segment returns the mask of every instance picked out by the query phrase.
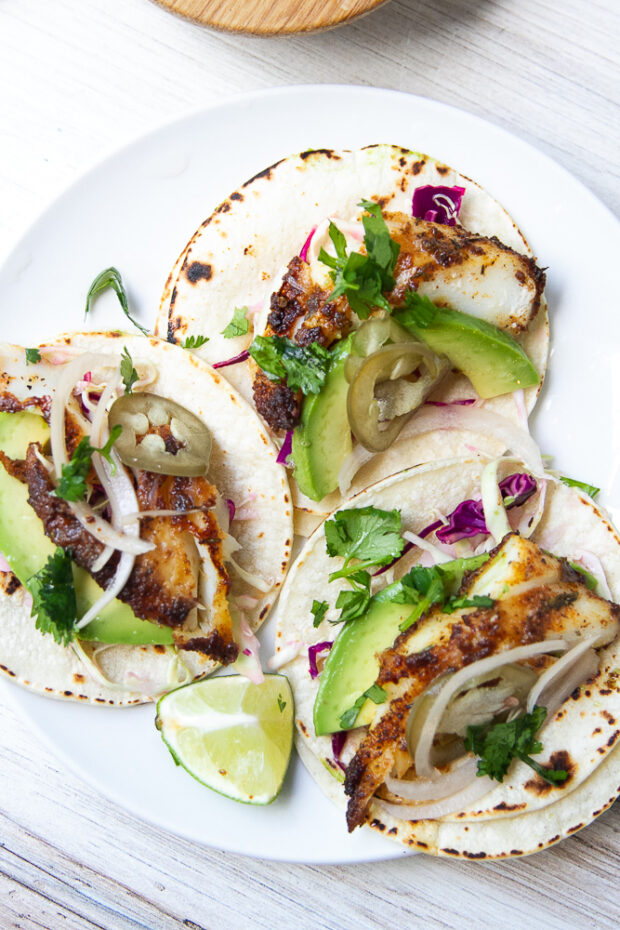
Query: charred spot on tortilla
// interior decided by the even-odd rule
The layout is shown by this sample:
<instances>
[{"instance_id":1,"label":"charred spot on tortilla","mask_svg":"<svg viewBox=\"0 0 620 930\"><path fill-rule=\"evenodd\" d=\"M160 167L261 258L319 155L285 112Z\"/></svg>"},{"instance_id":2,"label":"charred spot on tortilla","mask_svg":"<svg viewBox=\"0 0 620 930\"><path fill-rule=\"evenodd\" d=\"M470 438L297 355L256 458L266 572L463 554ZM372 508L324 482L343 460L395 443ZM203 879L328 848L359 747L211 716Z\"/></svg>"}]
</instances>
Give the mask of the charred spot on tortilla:
<instances>
[{"instance_id":1,"label":"charred spot on tortilla","mask_svg":"<svg viewBox=\"0 0 620 930\"><path fill-rule=\"evenodd\" d=\"M264 179L269 180L271 179L272 172L281 164L285 161L285 159L281 159L270 166L259 172L241 185L243 188L247 187L258 180Z\"/></svg>"},{"instance_id":2,"label":"charred spot on tortilla","mask_svg":"<svg viewBox=\"0 0 620 930\"><path fill-rule=\"evenodd\" d=\"M213 270L211 265L199 262L200 261L193 261L188 267L186 271L186 276L190 283L194 284L202 280L208 281L212 278Z\"/></svg>"}]
</instances>

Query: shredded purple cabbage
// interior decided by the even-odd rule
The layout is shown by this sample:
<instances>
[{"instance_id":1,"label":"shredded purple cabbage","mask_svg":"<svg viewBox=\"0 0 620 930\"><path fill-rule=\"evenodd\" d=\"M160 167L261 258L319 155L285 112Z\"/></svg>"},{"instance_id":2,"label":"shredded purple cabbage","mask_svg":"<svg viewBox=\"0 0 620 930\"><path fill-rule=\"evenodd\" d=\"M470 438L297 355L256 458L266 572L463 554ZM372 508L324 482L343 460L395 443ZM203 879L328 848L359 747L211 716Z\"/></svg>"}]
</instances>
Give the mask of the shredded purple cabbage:
<instances>
[{"instance_id":1,"label":"shredded purple cabbage","mask_svg":"<svg viewBox=\"0 0 620 930\"><path fill-rule=\"evenodd\" d=\"M292 451L292 446L293 430L289 430L286 434L284 441L276 460L278 464L287 465L287 460Z\"/></svg>"},{"instance_id":2,"label":"shredded purple cabbage","mask_svg":"<svg viewBox=\"0 0 620 930\"><path fill-rule=\"evenodd\" d=\"M222 368L242 362L250 358L249 351L245 350L238 355L229 359L214 363L212 366L215 369Z\"/></svg>"},{"instance_id":3,"label":"shredded purple cabbage","mask_svg":"<svg viewBox=\"0 0 620 930\"><path fill-rule=\"evenodd\" d=\"M332 752L336 761L340 759L341 754L348 737L348 731L340 731L336 733L333 733L331 738Z\"/></svg>"},{"instance_id":4,"label":"shredded purple cabbage","mask_svg":"<svg viewBox=\"0 0 620 930\"><path fill-rule=\"evenodd\" d=\"M450 187L444 186L425 185L415 189L412 201L412 215L417 218L450 226L454 226L461 206L462 199L465 193L465 188L457 186Z\"/></svg>"},{"instance_id":5,"label":"shredded purple cabbage","mask_svg":"<svg viewBox=\"0 0 620 930\"><path fill-rule=\"evenodd\" d=\"M460 503L448 517L446 523L439 519L417 533L423 539L435 531L438 540L447 544L451 544L461 539L472 537L480 534L489 535L484 518L482 501L467 500ZM499 487L503 498L513 498L507 505L507 509L520 506L526 502L536 490L537 486L533 478L526 473L515 473L502 480ZM399 556L393 562L375 571L374 576L383 574L405 555L416 543L407 542Z\"/></svg>"},{"instance_id":6,"label":"shredded purple cabbage","mask_svg":"<svg viewBox=\"0 0 620 930\"><path fill-rule=\"evenodd\" d=\"M247 656L251 656L252 654L250 649L246 648L247 649L243 649L243 655Z\"/></svg>"},{"instance_id":7,"label":"shredded purple cabbage","mask_svg":"<svg viewBox=\"0 0 620 930\"><path fill-rule=\"evenodd\" d=\"M300 252L300 259L305 262L307 259L308 250L313 237L318 227L314 226L311 231L306 240Z\"/></svg>"},{"instance_id":8,"label":"shredded purple cabbage","mask_svg":"<svg viewBox=\"0 0 620 930\"><path fill-rule=\"evenodd\" d=\"M308 647L309 671L311 678L314 679L318 677L319 673L317 665L317 657L320 653L331 650L333 642L323 641Z\"/></svg>"},{"instance_id":9,"label":"shredded purple cabbage","mask_svg":"<svg viewBox=\"0 0 620 930\"><path fill-rule=\"evenodd\" d=\"M225 501L228 510L229 518L229 525L233 521L235 516L236 510L236 505L232 499L227 498Z\"/></svg>"},{"instance_id":10,"label":"shredded purple cabbage","mask_svg":"<svg viewBox=\"0 0 620 930\"><path fill-rule=\"evenodd\" d=\"M451 544L461 539L467 538L480 534L488 535L488 531L484 517L482 501L467 500L458 505L448 517L448 523L441 526L436 532L437 539L444 543ZM502 498L515 498L506 506L510 508L520 506L528 500L536 490L536 482L528 475L524 473L515 473L502 480L499 485Z\"/></svg>"}]
</instances>

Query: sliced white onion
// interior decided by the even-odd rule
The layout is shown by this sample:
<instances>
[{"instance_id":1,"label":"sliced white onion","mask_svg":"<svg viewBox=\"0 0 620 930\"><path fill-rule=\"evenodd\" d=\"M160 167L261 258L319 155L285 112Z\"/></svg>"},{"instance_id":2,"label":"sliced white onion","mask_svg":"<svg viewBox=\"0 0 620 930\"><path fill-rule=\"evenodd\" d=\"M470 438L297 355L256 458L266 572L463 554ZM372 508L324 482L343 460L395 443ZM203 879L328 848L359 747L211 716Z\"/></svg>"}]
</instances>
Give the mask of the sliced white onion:
<instances>
[{"instance_id":1,"label":"sliced white onion","mask_svg":"<svg viewBox=\"0 0 620 930\"><path fill-rule=\"evenodd\" d=\"M260 684L265 680L260 661L259 652L260 644L251 629L246 619L242 613L238 613L231 608L231 616L233 623L234 637L240 648L240 653L233 666L234 670L239 674L247 678L254 684Z\"/></svg>"},{"instance_id":2,"label":"sliced white onion","mask_svg":"<svg viewBox=\"0 0 620 930\"><path fill-rule=\"evenodd\" d=\"M502 441L527 467L536 476L544 475L544 468L539 448L528 432L518 426L512 421L492 411L475 406L464 406L460 405L435 408L425 407L414 415L406 424L391 448L395 448L412 437L436 430L464 430L489 436ZM338 483L341 494L345 494L349 489L356 474L376 453L370 452L356 442L351 453L347 456L340 469L338 476Z\"/></svg>"},{"instance_id":3,"label":"sliced white onion","mask_svg":"<svg viewBox=\"0 0 620 930\"><path fill-rule=\"evenodd\" d=\"M119 524L122 519L123 511L130 507L137 508L137 499L133 485L114 450L110 453L114 463L112 466L96 452L93 456L93 463L107 494L112 511L113 522ZM102 595L79 621L76 625L77 630L83 628L95 618L105 606L111 602L122 590L128 581L135 563L135 555L124 550L121 555L114 577ZM136 523L129 527L128 532L139 542L139 525ZM154 544L149 544L152 549Z\"/></svg>"},{"instance_id":4,"label":"sliced white onion","mask_svg":"<svg viewBox=\"0 0 620 930\"><path fill-rule=\"evenodd\" d=\"M467 756L458 760L448 772L439 774L434 778L417 778L410 780L387 777L384 782L389 791L400 798L418 802L433 800L439 800L461 791L477 778L478 759L469 753Z\"/></svg>"},{"instance_id":5,"label":"sliced white onion","mask_svg":"<svg viewBox=\"0 0 620 930\"><path fill-rule=\"evenodd\" d=\"M112 681L105 676L95 661L96 652L91 659L84 649L77 638L71 642L71 647L78 659L82 662L86 669L88 674L104 688L115 691L131 692L151 696L151 691L145 692L121 683Z\"/></svg>"},{"instance_id":6,"label":"sliced white onion","mask_svg":"<svg viewBox=\"0 0 620 930\"><path fill-rule=\"evenodd\" d=\"M525 394L523 389L519 389L513 392L513 400L514 400L520 427L525 431L529 432L528 419L528 415L525 400Z\"/></svg>"},{"instance_id":7,"label":"sliced white onion","mask_svg":"<svg viewBox=\"0 0 620 930\"><path fill-rule=\"evenodd\" d=\"M62 466L68 463L68 458L65 439L65 414L66 406L79 375L95 368L119 368L119 357L100 354L86 353L68 363L60 378L53 398L50 416L50 436L52 455L57 478L61 478ZM127 534L120 532L99 516L90 506L83 502L67 502L73 513L85 529L106 547L137 555L149 551L154 548L153 544Z\"/></svg>"},{"instance_id":8,"label":"sliced white onion","mask_svg":"<svg viewBox=\"0 0 620 930\"><path fill-rule=\"evenodd\" d=\"M570 688L569 695L578 684L585 680L592 674L592 668L597 669L599 661L593 647L599 636L591 636L580 642L568 651L541 674L528 695L527 708L528 713L532 712L536 704L546 707L548 718L555 711L550 710L549 702L554 700L554 689L550 686L569 671L581 657L585 657L589 653L587 660L579 663L580 680Z\"/></svg>"},{"instance_id":9,"label":"sliced white onion","mask_svg":"<svg viewBox=\"0 0 620 930\"><path fill-rule=\"evenodd\" d=\"M432 744L442 717L453 695L457 692L472 678L493 670L509 663L518 662L545 653L564 651L569 647L565 640L558 639L532 643L507 650L470 664L462 668L450 676L439 692L428 714L416 747L414 756L416 773L420 777L431 778L436 776L436 770L431 761Z\"/></svg>"},{"instance_id":10,"label":"sliced white onion","mask_svg":"<svg viewBox=\"0 0 620 930\"><path fill-rule=\"evenodd\" d=\"M275 671L279 669L298 656L305 645L304 641L293 640L286 643L283 647L267 660L266 664L270 670Z\"/></svg>"},{"instance_id":11,"label":"sliced white onion","mask_svg":"<svg viewBox=\"0 0 620 930\"><path fill-rule=\"evenodd\" d=\"M273 587L273 582L266 580L255 574L244 569L229 555L225 560L230 564L237 575L244 581L263 593L269 592Z\"/></svg>"},{"instance_id":12,"label":"sliced white onion","mask_svg":"<svg viewBox=\"0 0 620 930\"><path fill-rule=\"evenodd\" d=\"M531 436L512 421L492 411L472 406L451 406L438 408L424 408L409 420L401 432L394 446L414 436L435 430L453 429L464 430L486 435L499 439L523 462L532 473L538 476L545 472L539 448Z\"/></svg>"},{"instance_id":13,"label":"sliced white onion","mask_svg":"<svg viewBox=\"0 0 620 930\"><path fill-rule=\"evenodd\" d=\"M533 515L525 512L521 515L516 531L524 538L530 538L539 524L544 512L548 482L544 479L538 479L538 492L536 496L536 505Z\"/></svg>"},{"instance_id":14,"label":"sliced white onion","mask_svg":"<svg viewBox=\"0 0 620 930\"><path fill-rule=\"evenodd\" d=\"M509 534L511 530L498 482L497 470L501 459L496 459L485 466L482 472L480 485L483 510L486 526L496 544L500 543L505 536Z\"/></svg>"},{"instance_id":15,"label":"sliced white onion","mask_svg":"<svg viewBox=\"0 0 620 930\"><path fill-rule=\"evenodd\" d=\"M390 803L377 798L373 798L374 802L396 818L411 820L436 819L461 810L490 792L494 786L494 782L487 776L481 776L472 781L462 790L440 800L412 805L403 805Z\"/></svg>"},{"instance_id":16,"label":"sliced white onion","mask_svg":"<svg viewBox=\"0 0 620 930\"><path fill-rule=\"evenodd\" d=\"M414 544L423 551L432 556L435 564L440 564L452 561L454 557L443 550L436 544L432 543L426 539L406 530L402 535L406 540Z\"/></svg>"}]
</instances>

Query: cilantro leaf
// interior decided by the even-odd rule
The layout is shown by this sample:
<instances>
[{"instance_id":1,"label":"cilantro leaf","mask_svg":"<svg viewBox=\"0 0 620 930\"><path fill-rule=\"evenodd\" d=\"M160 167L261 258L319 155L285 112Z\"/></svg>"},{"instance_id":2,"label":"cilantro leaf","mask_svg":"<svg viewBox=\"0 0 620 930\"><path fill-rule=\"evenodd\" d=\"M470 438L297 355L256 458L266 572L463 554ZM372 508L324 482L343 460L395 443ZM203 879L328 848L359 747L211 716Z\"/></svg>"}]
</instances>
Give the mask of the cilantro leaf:
<instances>
[{"instance_id":1,"label":"cilantro leaf","mask_svg":"<svg viewBox=\"0 0 620 930\"><path fill-rule=\"evenodd\" d=\"M369 606L371 598L370 593L371 578L368 572L359 570L348 577L348 581L354 585L353 589L340 591L335 606L341 610L341 614L335 622L339 623L359 618L365 614Z\"/></svg>"},{"instance_id":2,"label":"cilantro leaf","mask_svg":"<svg viewBox=\"0 0 620 930\"><path fill-rule=\"evenodd\" d=\"M303 394L318 394L323 386L331 363L331 353L316 342L304 348L285 337L273 336L256 336L249 348L249 353L256 363L271 380L279 381L284 379L292 391L301 390Z\"/></svg>"},{"instance_id":3,"label":"cilantro leaf","mask_svg":"<svg viewBox=\"0 0 620 930\"><path fill-rule=\"evenodd\" d=\"M493 598L482 595L476 595L471 598L466 597L449 597L443 607L443 611L449 614L458 609L473 607L492 607L495 602Z\"/></svg>"},{"instance_id":4,"label":"cilantro leaf","mask_svg":"<svg viewBox=\"0 0 620 930\"><path fill-rule=\"evenodd\" d=\"M122 432L122 426L118 424L111 430L108 440L102 448L96 448L91 445L89 437L83 437L74 452L69 463L62 466L60 481L54 492L56 496L65 500L74 502L85 499L88 490L86 480L91 466L93 453L98 452L112 464L111 448Z\"/></svg>"},{"instance_id":5,"label":"cilantro leaf","mask_svg":"<svg viewBox=\"0 0 620 930\"><path fill-rule=\"evenodd\" d=\"M65 646L75 637L75 627L77 620L77 609L72 570L71 552L58 547L48 559L43 568L29 579L28 587L33 597L31 616L36 618L36 628L43 633L50 633L56 642Z\"/></svg>"},{"instance_id":6,"label":"cilantro leaf","mask_svg":"<svg viewBox=\"0 0 620 930\"><path fill-rule=\"evenodd\" d=\"M41 361L41 356L40 351L36 348L26 348L25 350L26 364L33 364Z\"/></svg>"},{"instance_id":7,"label":"cilantro leaf","mask_svg":"<svg viewBox=\"0 0 620 930\"><path fill-rule=\"evenodd\" d=\"M398 319L401 324L406 327L408 323L415 327L424 329L432 324L437 314L438 308L427 296L420 295L417 291L408 291L405 296L405 308L398 311Z\"/></svg>"},{"instance_id":8,"label":"cilantro leaf","mask_svg":"<svg viewBox=\"0 0 620 930\"><path fill-rule=\"evenodd\" d=\"M404 541L401 536L401 516L398 510L386 511L370 507L338 511L325 525L325 535L327 552L331 556L341 556L346 560L342 570L330 574L330 581L340 577L346 577L361 569L388 564L400 555L404 547ZM350 559L360 560L356 565L350 566Z\"/></svg>"},{"instance_id":9,"label":"cilantro leaf","mask_svg":"<svg viewBox=\"0 0 620 930\"><path fill-rule=\"evenodd\" d=\"M135 320L132 317L129 310L127 297L120 273L115 267L109 267L103 271L93 280L87 293L85 309L85 318L91 310L94 300L96 296L109 288L113 289L117 296L124 314L137 329L144 335L149 335L149 331Z\"/></svg>"},{"instance_id":10,"label":"cilantro leaf","mask_svg":"<svg viewBox=\"0 0 620 930\"><path fill-rule=\"evenodd\" d=\"M130 394L134 384L139 380L139 376L133 365L132 359L127 347L124 347L121 357L120 371L125 388L124 394Z\"/></svg>"},{"instance_id":11,"label":"cilantro leaf","mask_svg":"<svg viewBox=\"0 0 620 930\"><path fill-rule=\"evenodd\" d=\"M249 307L245 306L240 308L234 308L233 315L229 323L222 331L222 335L226 338L232 338L247 334L249 330L249 323L246 315Z\"/></svg>"},{"instance_id":12,"label":"cilantro leaf","mask_svg":"<svg viewBox=\"0 0 620 930\"><path fill-rule=\"evenodd\" d=\"M600 492L600 488L565 476L559 476L562 483L569 487L574 487L580 489L593 498Z\"/></svg>"},{"instance_id":13,"label":"cilantro leaf","mask_svg":"<svg viewBox=\"0 0 620 930\"><path fill-rule=\"evenodd\" d=\"M209 337L202 335L191 335L184 340L181 344L182 348L187 349L195 349L200 347L205 344L209 341Z\"/></svg>"},{"instance_id":14,"label":"cilantro leaf","mask_svg":"<svg viewBox=\"0 0 620 930\"><path fill-rule=\"evenodd\" d=\"M343 712L340 718L340 726L343 730L352 728L353 727L366 700L369 699L378 705L385 702L387 696L385 690L375 683L374 683L355 701L354 705Z\"/></svg>"},{"instance_id":15,"label":"cilantro leaf","mask_svg":"<svg viewBox=\"0 0 620 930\"><path fill-rule=\"evenodd\" d=\"M372 201L362 200L359 205L369 214L362 217L362 221L365 233L364 240L368 255L374 262L380 273L382 290L387 291L392 290L395 285L393 273L400 250L400 245L391 238L388 227L383 217L380 205Z\"/></svg>"},{"instance_id":16,"label":"cilantro leaf","mask_svg":"<svg viewBox=\"0 0 620 930\"><path fill-rule=\"evenodd\" d=\"M367 318L374 306L390 312L391 308L383 293L392 289L395 285L393 274L400 249L399 245L391 238L379 205L371 201L364 200L358 205L368 212L362 218L365 233L364 238L367 253L352 252L346 255L346 238L334 224L330 223L329 234L337 255L332 257L321 248L318 260L331 268L330 275L335 285L329 300L344 295L352 308L362 320Z\"/></svg>"},{"instance_id":17,"label":"cilantro leaf","mask_svg":"<svg viewBox=\"0 0 620 930\"><path fill-rule=\"evenodd\" d=\"M483 725L468 726L464 747L479 757L477 772L478 776L488 775L501 783L513 759L518 758L528 765L550 784L559 784L565 782L568 776L565 770L546 769L530 757L542 752L543 746L536 738L536 734L542 725L547 715L546 707L536 706L531 714L527 713L508 722Z\"/></svg>"},{"instance_id":18,"label":"cilantro leaf","mask_svg":"<svg viewBox=\"0 0 620 930\"><path fill-rule=\"evenodd\" d=\"M328 608L328 603L325 601L319 601L315 599L310 610L314 617L313 626L315 629L319 626L323 619Z\"/></svg>"},{"instance_id":19,"label":"cilantro leaf","mask_svg":"<svg viewBox=\"0 0 620 930\"><path fill-rule=\"evenodd\" d=\"M278 706L281 713L283 712L286 706L287 702L283 700L282 695L278 693L277 700Z\"/></svg>"}]
</instances>

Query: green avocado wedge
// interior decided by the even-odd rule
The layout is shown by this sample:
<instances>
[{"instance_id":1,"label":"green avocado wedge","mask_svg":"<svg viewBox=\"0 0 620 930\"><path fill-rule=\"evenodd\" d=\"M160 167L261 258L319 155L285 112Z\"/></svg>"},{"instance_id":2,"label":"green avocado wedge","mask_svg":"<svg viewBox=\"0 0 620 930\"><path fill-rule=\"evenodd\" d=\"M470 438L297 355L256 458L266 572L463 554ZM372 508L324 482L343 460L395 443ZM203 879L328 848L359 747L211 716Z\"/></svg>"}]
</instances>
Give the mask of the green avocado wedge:
<instances>
[{"instance_id":1,"label":"green avocado wedge","mask_svg":"<svg viewBox=\"0 0 620 930\"><path fill-rule=\"evenodd\" d=\"M428 321L424 320L416 308L408 307L393 312L393 318L402 326L440 355L445 355L455 367L468 377L479 396L486 399L536 385L540 382L540 375L522 347L511 335L487 322L459 311L435 306L429 301L434 311Z\"/></svg>"},{"instance_id":2,"label":"green avocado wedge","mask_svg":"<svg viewBox=\"0 0 620 930\"><path fill-rule=\"evenodd\" d=\"M0 550L21 583L28 589L30 580L45 564L56 548L44 532L42 522L28 503L28 488L11 475L0 465ZM79 639L108 643L118 643L136 645L161 644L173 644L173 637L170 629L136 617L130 607L115 599L103 609L96 618L79 632ZM0 417L0 449L12 458L24 458L29 442L37 441L44 445L49 437L49 429L42 417L29 412L9 413L1 412ZM73 565L74 584L79 615L83 615L104 592L85 570Z\"/></svg>"},{"instance_id":3,"label":"green avocado wedge","mask_svg":"<svg viewBox=\"0 0 620 930\"><path fill-rule=\"evenodd\" d=\"M294 476L301 491L312 500L319 501L338 488L338 474L345 459L352 449L351 430L347 414L347 398L349 386L344 373L345 360L351 352L352 336L338 342L332 352L332 362L324 385L320 393L306 397L304 401L301 422L294 432L292 443L292 456L295 463Z\"/></svg>"},{"instance_id":4,"label":"green avocado wedge","mask_svg":"<svg viewBox=\"0 0 620 930\"><path fill-rule=\"evenodd\" d=\"M400 624L410 616L414 608L412 603L373 602L367 613L359 619L350 621L343 626L330 651L322 672L314 706L314 723L316 734L321 735L342 731L341 720L342 714L353 706L358 698L374 684L379 671L378 655L393 643L400 631ZM367 699L359 713L355 725L359 726L370 723L376 710L376 704Z\"/></svg>"}]
</instances>

